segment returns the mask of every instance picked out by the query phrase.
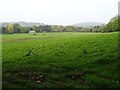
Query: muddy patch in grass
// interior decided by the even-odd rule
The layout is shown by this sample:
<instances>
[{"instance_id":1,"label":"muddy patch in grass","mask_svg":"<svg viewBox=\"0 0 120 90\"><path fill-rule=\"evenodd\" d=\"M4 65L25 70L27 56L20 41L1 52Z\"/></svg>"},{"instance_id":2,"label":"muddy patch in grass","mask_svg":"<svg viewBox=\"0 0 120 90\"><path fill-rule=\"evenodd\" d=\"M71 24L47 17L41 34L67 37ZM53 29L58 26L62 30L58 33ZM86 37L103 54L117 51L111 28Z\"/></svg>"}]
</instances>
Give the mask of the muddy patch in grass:
<instances>
[{"instance_id":1,"label":"muddy patch in grass","mask_svg":"<svg viewBox=\"0 0 120 90\"><path fill-rule=\"evenodd\" d=\"M18 76L22 78L25 78L26 80L30 80L34 81L38 83L42 83L46 81L47 79L47 75L36 72L22 72L18 73Z\"/></svg>"},{"instance_id":2,"label":"muddy patch in grass","mask_svg":"<svg viewBox=\"0 0 120 90\"><path fill-rule=\"evenodd\" d=\"M70 79L73 80L83 80L83 76L85 75L85 72L77 74L69 74L65 75L65 77Z\"/></svg>"}]
</instances>

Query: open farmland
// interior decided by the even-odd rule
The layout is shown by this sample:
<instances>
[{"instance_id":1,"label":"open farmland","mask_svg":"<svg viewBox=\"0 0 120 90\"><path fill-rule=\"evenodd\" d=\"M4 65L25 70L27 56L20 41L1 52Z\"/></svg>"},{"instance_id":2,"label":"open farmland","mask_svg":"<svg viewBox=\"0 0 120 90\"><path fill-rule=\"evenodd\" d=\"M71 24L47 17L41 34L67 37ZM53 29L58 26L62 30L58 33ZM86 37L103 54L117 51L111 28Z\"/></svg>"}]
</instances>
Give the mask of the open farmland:
<instances>
[{"instance_id":1,"label":"open farmland","mask_svg":"<svg viewBox=\"0 0 120 90\"><path fill-rule=\"evenodd\" d=\"M118 76L118 63L119 65L118 58L118 33L73 33L69 32L71 33L45 33L44 35L41 33L35 35L25 34L12 34L2 35L2 55L3 61L2 59L3 72L2 70L3 76L3 88L22 88L20 87L27 88L42 88L46 87L51 88L61 88L59 87L68 88L114 88L119 87Z\"/></svg>"}]
</instances>

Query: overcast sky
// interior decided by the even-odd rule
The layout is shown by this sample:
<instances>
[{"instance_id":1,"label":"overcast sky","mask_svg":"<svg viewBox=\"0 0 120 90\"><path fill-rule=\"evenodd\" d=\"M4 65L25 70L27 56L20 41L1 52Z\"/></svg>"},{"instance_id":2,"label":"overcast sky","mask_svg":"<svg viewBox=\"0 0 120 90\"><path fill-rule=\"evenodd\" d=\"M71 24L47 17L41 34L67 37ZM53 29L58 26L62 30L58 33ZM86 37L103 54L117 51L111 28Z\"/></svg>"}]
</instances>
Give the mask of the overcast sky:
<instances>
[{"instance_id":1,"label":"overcast sky","mask_svg":"<svg viewBox=\"0 0 120 90\"><path fill-rule=\"evenodd\" d=\"M109 20L110 19L116 15L117 15L118 11L118 1L120 0L0 0L0 22L12 22L21 21L34 22L38 22L48 24L70 25L72 24L84 22L100 22L107 23Z\"/></svg>"}]
</instances>

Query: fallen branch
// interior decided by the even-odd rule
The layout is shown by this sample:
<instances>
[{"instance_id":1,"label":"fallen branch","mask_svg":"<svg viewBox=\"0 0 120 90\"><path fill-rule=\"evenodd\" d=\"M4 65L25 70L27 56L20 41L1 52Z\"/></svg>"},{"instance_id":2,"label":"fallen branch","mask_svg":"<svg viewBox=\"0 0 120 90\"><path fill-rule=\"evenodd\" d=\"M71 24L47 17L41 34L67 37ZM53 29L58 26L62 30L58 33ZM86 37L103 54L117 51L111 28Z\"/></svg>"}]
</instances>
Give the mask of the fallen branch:
<instances>
[{"instance_id":1,"label":"fallen branch","mask_svg":"<svg viewBox=\"0 0 120 90\"><path fill-rule=\"evenodd\" d=\"M24 56L30 56L31 53L37 56L39 56L37 54L31 51L30 51Z\"/></svg>"},{"instance_id":2,"label":"fallen branch","mask_svg":"<svg viewBox=\"0 0 120 90\"><path fill-rule=\"evenodd\" d=\"M30 56L31 51L29 51L27 55L26 53L26 56Z\"/></svg>"},{"instance_id":3,"label":"fallen branch","mask_svg":"<svg viewBox=\"0 0 120 90\"><path fill-rule=\"evenodd\" d=\"M34 55L38 56L36 53L32 52Z\"/></svg>"}]
</instances>

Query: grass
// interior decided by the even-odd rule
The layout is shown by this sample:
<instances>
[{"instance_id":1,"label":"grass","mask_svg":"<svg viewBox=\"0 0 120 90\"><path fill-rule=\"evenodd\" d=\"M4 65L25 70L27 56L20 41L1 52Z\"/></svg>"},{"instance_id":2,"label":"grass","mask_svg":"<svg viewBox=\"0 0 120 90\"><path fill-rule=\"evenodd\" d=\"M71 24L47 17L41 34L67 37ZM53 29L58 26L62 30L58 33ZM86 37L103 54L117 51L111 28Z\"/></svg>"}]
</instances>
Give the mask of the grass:
<instances>
[{"instance_id":1,"label":"grass","mask_svg":"<svg viewBox=\"0 0 120 90\"><path fill-rule=\"evenodd\" d=\"M0 33L0 90L2 87L2 35Z\"/></svg>"},{"instance_id":2,"label":"grass","mask_svg":"<svg viewBox=\"0 0 120 90\"><path fill-rule=\"evenodd\" d=\"M46 88L44 87L53 88L106 88L115 88L119 87L118 78L118 33L47 33L44 35L40 33L35 36L27 34L15 34L3 35L2 38L3 39L2 46L2 54L3 61L2 59L3 71L3 88ZM30 51L31 51L30 55L26 56Z\"/></svg>"}]
</instances>

